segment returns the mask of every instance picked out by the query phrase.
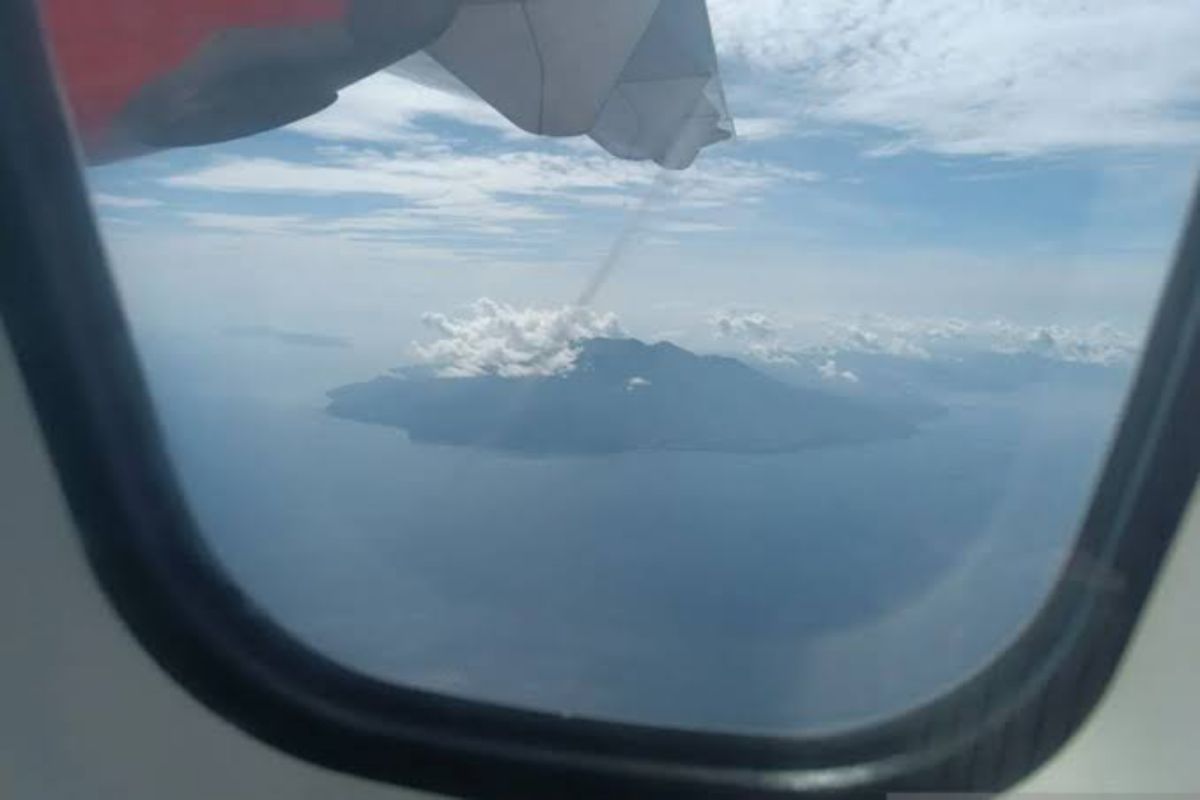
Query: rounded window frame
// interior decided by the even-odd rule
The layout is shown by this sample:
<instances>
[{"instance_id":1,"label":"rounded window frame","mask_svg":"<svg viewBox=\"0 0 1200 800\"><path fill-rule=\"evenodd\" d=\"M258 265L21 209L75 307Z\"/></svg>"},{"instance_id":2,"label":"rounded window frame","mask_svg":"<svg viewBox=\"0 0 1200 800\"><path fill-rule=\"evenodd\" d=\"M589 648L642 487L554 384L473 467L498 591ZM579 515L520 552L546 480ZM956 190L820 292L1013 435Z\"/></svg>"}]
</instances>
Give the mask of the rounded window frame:
<instances>
[{"instance_id":1,"label":"rounded window frame","mask_svg":"<svg viewBox=\"0 0 1200 800\"><path fill-rule=\"evenodd\" d=\"M332 769L421 789L480 797L665 796L752 798L926 790L996 791L1007 787L1042 763L1071 735L1095 705L1117 665L1194 487L1200 462L1200 426L1188 426L1188 409L1200 408L1200 212L1194 206L1117 435L1071 557L1046 604L1024 633L983 671L925 705L875 725L825 736L775 737L693 732L560 717L403 688L355 673L301 644L255 609L209 556L173 475L102 249L31 1L14 0L0 7L0 73L24 76L0 95L0 216L9 222L0 228L0 310L91 564L108 596L137 638L165 670L212 710L275 747Z\"/></svg>"}]
</instances>

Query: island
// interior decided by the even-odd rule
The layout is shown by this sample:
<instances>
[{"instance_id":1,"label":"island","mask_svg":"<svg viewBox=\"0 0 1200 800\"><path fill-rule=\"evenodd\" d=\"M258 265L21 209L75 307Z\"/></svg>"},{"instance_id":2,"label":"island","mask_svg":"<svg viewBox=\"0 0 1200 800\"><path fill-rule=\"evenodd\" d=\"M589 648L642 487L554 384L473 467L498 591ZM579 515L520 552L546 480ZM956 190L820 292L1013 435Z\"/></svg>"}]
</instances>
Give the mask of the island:
<instances>
[{"instance_id":1,"label":"island","mask_svg":"<svg viewBox=\"0 0 1200 800\"><path fill-rule=\"evenodd\" d=\"M702 451L732 453L776 453L910 436L919 422L913 415L833 392L791 385L731 357L695 354L667 341L650 344L631 338L595 338L580 342L573 368L559 375L528 377L477 376L444 378L427 366L403 368L369 381L340 387L329 392L328 413L339 418L403 429L413 442L474 447L533 455L606 454L634 451Z\"/></svg>"}]
</instances>

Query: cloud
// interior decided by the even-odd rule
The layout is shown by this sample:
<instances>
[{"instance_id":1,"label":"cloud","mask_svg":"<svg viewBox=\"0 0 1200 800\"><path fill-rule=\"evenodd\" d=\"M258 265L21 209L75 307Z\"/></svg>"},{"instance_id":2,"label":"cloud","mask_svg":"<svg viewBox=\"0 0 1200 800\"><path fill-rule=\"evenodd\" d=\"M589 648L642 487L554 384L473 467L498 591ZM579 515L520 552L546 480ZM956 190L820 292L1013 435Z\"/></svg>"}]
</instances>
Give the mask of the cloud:
<instances>
[{"instance_id":1,"label":"cloud","mask_svg":"<svg viewBox=\"0 0 1200 800\"><path fill-rule=\"evenodd\" d=\"M853 371L841 369L834 359L828 359L817 365L818 374L824 379L830 381L839 381L854 384L859 383L859 378Z\"/></svg>"},{"instance_id":2,"label":"cloud","mask_svg":"<svg viewBox=\"0 0 1200 800\"><path fill-rule=\"evenodd\" d=\"M737 129L737 140L749 142L765 141L785 137L796 131L796 120L781 116L769 117L743 117L739 116L736 121Z\"/></svg>"},{"instance_id":3,"label":"cloud","mask_svg":"<svg viewBox=\"0 0 1200 800\"><path fill-rule=\"evenodd\" d=\"M626 384L626 391L631 392L646 388L652 386L652 381L640 376L636 376L629 379Z\"/></svg>"},{"instance_id":4,"label":"cloud","mask_svg":"<svg viewBox=\"0 0 1200 800\"><path fill-rule=\"evenodd\" d=\"M140 209L161 206L162 202L158 200L144 197L119 195L101 192L95 192L91 196L93 202L97 207L111 209Z\"/></svg>"},{"instance_id":5,"label":"cloud","mask_svg":"<svg viewBox=\"0 0 1200 800\"><path fill-rule=\"evenodd\" d=\"M760 312L751 312L731 310L723 310L713 315L712 321L721 335L758 341L777 338L779 330L776 324L768 317Z\"/></svg>"},{"instance_id":6,"label":"cloud","mask_svg":"<svg viewBox=\"0 0 1200 800\"><path fill-rule=\"evenodd\" d=\"M565 199L584 205L622 204L631 200L628 192L649 187L657 171L653 167L616 160L607 156L586 156L526 150L514 150L485 154L402 150L386 153L371 149L338 148L312 160L296 161L263 157L225 157L198 169L169 176L161 182L170 187L225 192L280 193L320 196L357 194L399 197L430 208L504 201L504 197ZM786 181L809 182L820 180L820 174L759 162L712 158L704 164L671 180L671 193L686 205L697 206L753 199L749 196Z\"/></svg>"},{"instance_id":7,"label":"cloud","mask_svg":"<svg viewBox=\"0 0 1200 800\"><path fill-rule=\"evenodd\" d=\"M658 171L655 167L616 160L608 156L509 147L493 152L456 152L447 148L410 143L385 152L373 148L327 147L308 160L240 156L219 158L205 166L165 177L161 182L170 188L226 193L305 196L327 198L351 195L387 198L401 203L401 207L336 218L337 229L377 232L426 229L482 233L512 233L536 223L556 223L560 228L563 217L596 208L633 209L653 188ZM754 161L707 159L664 185L657 203L664 209L683 209L695 215L758 202L775 187L791 183L809 183L822 179L817 173ZM187 219L199 227L230 227L238 224L230 215L207 213L188 214ZM257 216L244 223L250 227L296 224L297 218ZM699 218L673 224L712 231L722 223Z\"/></svg>"},{"instance_id":8,"label":"cloud","mask_svg":"<svg viewBox=\"0 0 1200 800\"><path fill-rule=\"evenodd\" d=\"M1031 353L1058 360L1074 363L1082 363L1111 366L1131 363L1140 351L1140 344L1137 338L1108 325L1098 325L1085 328L1074 328L1056 325L1031 328L1003 328L996 348L998 352Z\"/></svg>"},{"instance_id":9,"label":"cloud","mask_svg":"<svg viewBox=\"0 0 1200 800\"><path fill-rule=\"evenodd\" d=\"M891 139L876 151L882 154L917 148L941 153L1028 156L1083 149L1191 145L1200 141L1200 47L1200 16L1193 1L1167 0L1057 2L1053 0L928 0L902 3L877 0L755 0L708 0L720 54L727 63L743 63L755 73L750 83L761 97L764 83L777 93L772 106L799 109L799 114L819 123L866 125L889 131Z\"/></svg>"},{"instance_id":10,"label":"cloud","mask_svg":"<svg viewBox=\"0 0 1200 800\"><path fill-rule=\"evenodd\" d=\"M907 318L882 315L869 315L857 319L827 321L817 326L821 333L815 340L794 345L798 350L831 354L846 352L878 354L921 359L955 357L982 352L1013 355L1035 355L1062 362L1112 366L1131 364L1140 350L1140 337L1110 325L1100 324L1085 326L1051 325L1028 325L1002 319L971 321L954 318Z\"/></svg>"},{"instance_id":11,"label":"cloud","mask_svg":"<svg viewBox=\"0 0 1200 800\"><path fill-rule=\"evenodd\" d=\"M1112 325L1023 324L1004 319L968 320L950 317L904 317L876 314L849 317L808 319L785 322L761 312L721 310L709 316L709 321L720 337L739 341L748 355L769 363L811 363L824 378L857 382L858 376L837 366L836 356L849 353L878 355L923 360L965 357L982 353L1013 355L1034 355L1062 362L1108 366L1129 365L1139 355L1141 338Z\"/></svg>"},{"instance_id":12,"label":"cloud","mask_svg":"<svg viewBox=\"0 0 1200 800\"><path fill-rule=\"evenodd\" d=\"M266 325L246 325L229 327L223 330L226 335L237 338L263 339L296 346L322 348L345 349L352 346L351 342L344 337L325 334L286 330Z\"/></svg>"},{"instance_id":13,"label":"cloud","mask_svg":"<svg viewBox=\"0 0 1200 800\"><path fill-rule=\"evenodd\" d=\"M294 161L272 158L224 158L198 170L169 177L163 182L172 187L231 193L284 194L329 197L347 195L381 196L403 202L403 207L340 218L342 227L361 230L444 229L493 233L513 231L513 225L556 219L562 214L536 201L564 193L588 189L614 191L627 190L637 182L624 176L602 174L593 164L566 163L570 159L513 153L490 157L473 155L397 153L388 155L365 150L336 152L311 161Z\"/></svg>"},{"instance_id":14,"label":"cloud","mask_svg":"<svg viewBox=\"0 0 1200 800\"><path fill-rule=\"evenodd\" d=\"M423 323L438 336L432 342L414 344L415 352L420 360L435 367L440 377L473 377L487 375L506 377L552 376L566 373L573 369L579 353L579 343L590 338L610 338L622 336L623 332L615 315L577 306L544 309L521 308L484 298L472 304L463 317L453 317L439 313L427 313L422 318Z\"/></svg>"},{"instance_id":15,"label":"cloud","mask_svg":"<svg viewBox=\"0 0 1200 800\"><path fill-rule=\"evenodd\" d=\"M307 217L296 215L278 215L244 214L217 212L183 212L179 215L192 227L242 233L264 234L269 233L287 233L303 231L311 221Z\"/></svg>"},{"instance_id":16,"label":"cloud","mask_svg":"<svg viewBox=\"0 0 1200 800\"><path fill-rule=\"evenodd\" d=\"M761 312L751 311L721 310L712 315L710 321L716 329L719 336L740 341L751 356L767 363L794 363L794 358L783 345L780 327L770 318Z\"/></svg>"},{"instance_id":17,"label":"cloud","mask_svg":"<svg viewBox=\"0 0 1200 800\"><path fill-rule=\"evenodd\" d=\"M650 226L655 230L669 234L696 234L725 232L734 229L730 226L714 222L698 222L683 220L667 220L654 223Z\"/></svg>"},{"instance_id":18,"label":"cloud","mask_svg":"<svg viewBox=\"0 0 1200 800\"><path fill-rule=\"evenodd\" d=\"M504 133L514 130L514 126L488 105L475 97L434 88L385 72L379 72L342 90L337 102L324 111L288 126L288 130L323 140L389 143L396 142L412 143L428 135L421 130L422 123L437 120L450 120L476 127Z\"/></svg>"},{"instance_id":19,"label":"cloud","mask_svg":"<svg viewBox=\"0 0 1200 800\"><path fill-rule=\"evenodd\" d=\"M930 332L911 324L889 319L881 325L879 320L842 322L831 325L828 347L837 351L879 354L906 358L927 359L933 357L922 341L930 337Z\"/></svg>"}]
</instances>

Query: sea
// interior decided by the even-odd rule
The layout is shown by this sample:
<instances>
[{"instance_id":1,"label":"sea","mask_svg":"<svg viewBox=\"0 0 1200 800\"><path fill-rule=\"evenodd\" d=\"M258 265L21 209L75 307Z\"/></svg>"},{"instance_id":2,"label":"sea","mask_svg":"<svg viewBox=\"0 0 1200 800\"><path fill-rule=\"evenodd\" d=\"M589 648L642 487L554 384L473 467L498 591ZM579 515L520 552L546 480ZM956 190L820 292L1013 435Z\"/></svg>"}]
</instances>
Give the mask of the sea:
<instances>
[{"instance_id":1,"label":"sea","mask_svg":"<svg viewBox=\"0 0 1200 800\"><path fill-rule=\"evenodd\" d=\"M253 603L305 644L358 671L407 686L520 708L659 726L741 733L794 734L852 729L925 703L981 670L1031 622L1051 591L1082 517L1122 405L1125 379L1078 381L1071 371L1004 391L950 392L933 399L945 408L909 438L780 454L638 452L613 455L534 457L468 448L413 444L401 430L338 419L325 413L325 391L368 378L341 347L218 335L204 341L165 338L141 343L164 435L197 522L212 555Z\"/></svg>"}]
</instances>

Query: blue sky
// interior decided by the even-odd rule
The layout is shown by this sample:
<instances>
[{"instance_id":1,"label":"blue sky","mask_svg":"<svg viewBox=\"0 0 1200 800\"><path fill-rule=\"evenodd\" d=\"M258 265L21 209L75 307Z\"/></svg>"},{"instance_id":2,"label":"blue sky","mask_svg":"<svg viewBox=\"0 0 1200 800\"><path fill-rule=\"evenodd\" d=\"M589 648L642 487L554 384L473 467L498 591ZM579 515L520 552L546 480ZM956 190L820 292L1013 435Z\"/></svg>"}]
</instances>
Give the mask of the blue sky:
<instances>
[{"instance_id":1,"label":"blue sky","mask_svg":"<svg viewBox=\"0 0 1200 800\"><path fill-rule=\"evenodd\" d=\"M733 335L714 319L766 319L772 345L798 346L852 320L890 336L916 336L952 321L982 335L1004 329L1084 338L1100 325L1136 339L1154 301L1193 182L1200 134L1200 3L1190 0L989 3L943 0L898 4L860 0L814 2L709 0L727 92L741 138L709 149L694 166L655 192L656 168L616 160L586 140L547 140L525 135L479 101L382 73L346 90L333 108L281 131L215 147L175 151L92 170L97 203L134 316L197 332L253 323L341 336L394 363L411 356L431 313L473 315L472 302L489 296L513 310L558 309L572 302L617 241L624 243L620 263L594 303L598 314L615 313L626 331L646 338L667 337L704 349L762 348L762 335Z\"/></svg>"}]
</instances>

